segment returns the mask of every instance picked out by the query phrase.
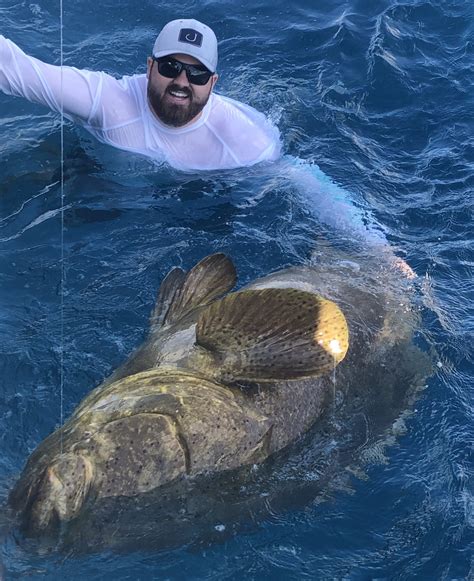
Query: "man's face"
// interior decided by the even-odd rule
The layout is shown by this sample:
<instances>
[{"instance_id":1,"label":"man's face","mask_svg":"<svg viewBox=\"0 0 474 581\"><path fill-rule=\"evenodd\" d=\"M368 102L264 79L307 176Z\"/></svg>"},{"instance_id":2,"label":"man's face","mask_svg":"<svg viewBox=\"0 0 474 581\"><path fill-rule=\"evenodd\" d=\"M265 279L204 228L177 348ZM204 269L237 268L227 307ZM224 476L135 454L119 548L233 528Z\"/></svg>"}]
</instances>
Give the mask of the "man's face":
<instances>
[{"instance_id":1,"label":"man's face","mask_svg":"<svg viewBox=\"0 0 474 581\"><path fill-rule=\"evenodd\" d=\"M207 102L217 79L217 75L213 75L205 85L197 85L189 83L184 69L177 78L171 79L163 76L159 73L157 63L149 56L147 66L147 75L148 79L147 96L150 107L157 117L165 124L175 127L182 127L188 124L199 116ZM182 54L173 54L173 58L187 64L201 64L198 60L190 56Z\"/></svg>"}]
</instances>

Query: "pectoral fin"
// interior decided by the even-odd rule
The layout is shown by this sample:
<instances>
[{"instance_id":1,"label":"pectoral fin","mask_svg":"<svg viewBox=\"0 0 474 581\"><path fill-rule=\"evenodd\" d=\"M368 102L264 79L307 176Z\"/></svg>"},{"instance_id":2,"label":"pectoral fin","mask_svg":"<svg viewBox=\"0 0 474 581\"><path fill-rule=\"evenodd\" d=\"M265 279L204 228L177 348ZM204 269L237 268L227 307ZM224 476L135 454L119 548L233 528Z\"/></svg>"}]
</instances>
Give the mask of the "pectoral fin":
<instances>
[{"instance_id":1,"label":"pectoral fin","mask_svg":"<svg viewBox=\"0 0 474 581\"><path fill-rule=\"evenodd\" d=\"M151 318L151 323L154 327L173 323L180 319L197 307L204 306L223 295L232 289L236 282L236 273L235 268L231 260L223 254L219 253L206 257L198 263L187 273L178 268L172 269L162 283L155 308Z\"/></svg>"},{"instance_id":2,"label":"pectoral fin","mask_svg":"<svg viewBox=\"0 0 474 581\"><path fill-rule=\"evenodd\" d=\"M321 374L333 369L344 357L348 349L349 339L347 324L344 315L336 304L313 293L294 289L283 289L270 288L258 290L248 290L231 294L207 307L198 320L196 332L196 343L211 355L202 359L215 368L214 373L224 379L255 381L269 381L300 378Z\"/></svg>"}]
</instances>

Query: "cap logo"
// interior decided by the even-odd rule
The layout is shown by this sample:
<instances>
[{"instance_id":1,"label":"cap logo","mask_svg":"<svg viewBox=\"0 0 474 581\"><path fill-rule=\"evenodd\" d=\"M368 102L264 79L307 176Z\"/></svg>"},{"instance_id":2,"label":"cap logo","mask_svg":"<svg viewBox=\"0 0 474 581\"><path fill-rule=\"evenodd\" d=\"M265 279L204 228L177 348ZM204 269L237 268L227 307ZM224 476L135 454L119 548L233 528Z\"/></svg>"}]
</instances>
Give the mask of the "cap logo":
<instances>
[{"instance_id":1,"label":"cap logo","mask_svg":"<svg viewBox=\"0 0 474 581\"><path fill-rule=\"evenodd\" d=\"M178 41L200 47L202 44L203 39L203 35L199 32L192 29L184 28L180 30Z\"/></svg>"}]
</instances>

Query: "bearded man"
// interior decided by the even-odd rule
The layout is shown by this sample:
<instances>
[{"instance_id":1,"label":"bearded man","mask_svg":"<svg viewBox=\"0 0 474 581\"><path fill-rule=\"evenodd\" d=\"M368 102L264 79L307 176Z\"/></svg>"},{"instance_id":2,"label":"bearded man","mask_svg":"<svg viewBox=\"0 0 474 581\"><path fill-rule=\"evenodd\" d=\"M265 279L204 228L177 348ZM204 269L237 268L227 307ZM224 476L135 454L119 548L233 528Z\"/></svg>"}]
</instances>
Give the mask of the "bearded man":
<instances>
[{"instance_id":1,"label":"bearded man","mask_svg":"<svg viewBox=\"0 0 474 581\"><path fill-rule=\"evenodd\" d=\"M47 106L82 126L101 141L115 147L144 155L184 170L205 170L228 169L256 164L262 161L272 161L280 157L280 139L278 131L263 114L249 106L213 92L217 79L218 46L215 34L209 27L194 19L180 19L166 24L155 41L152 53L147 62L147 73L117 79L105 73L50 65L27 55L11 41L0 35L0 90Z\"/></svg>"}]
</instances>

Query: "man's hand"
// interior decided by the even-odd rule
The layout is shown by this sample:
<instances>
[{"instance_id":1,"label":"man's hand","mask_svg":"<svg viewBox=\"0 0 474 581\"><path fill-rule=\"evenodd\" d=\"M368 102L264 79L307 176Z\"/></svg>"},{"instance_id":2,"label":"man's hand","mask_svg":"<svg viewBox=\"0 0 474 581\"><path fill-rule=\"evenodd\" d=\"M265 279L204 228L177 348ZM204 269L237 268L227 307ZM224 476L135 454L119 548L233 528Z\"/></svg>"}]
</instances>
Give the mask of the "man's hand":
<instances>
[{"instance_id":1,"label":"man's hand","mask_svg":"<svg viewBox=\"0 0 474 581\"><path fill-rule=\"evenodd\" d=\"M393 262L394 266L400 270L404 275L405 277L409 279L413 279L417 277L416 273L413 270L407 263L406 261L399 257L395 257L394 261Z\"/></svg>"}]
</instances>

